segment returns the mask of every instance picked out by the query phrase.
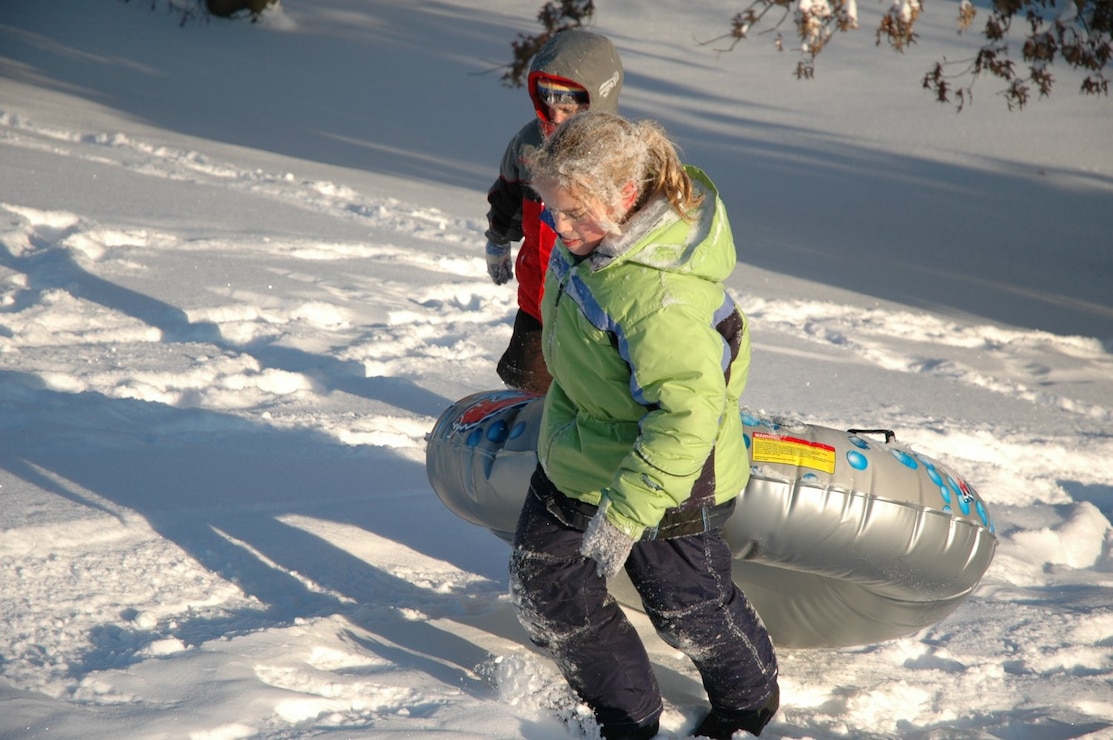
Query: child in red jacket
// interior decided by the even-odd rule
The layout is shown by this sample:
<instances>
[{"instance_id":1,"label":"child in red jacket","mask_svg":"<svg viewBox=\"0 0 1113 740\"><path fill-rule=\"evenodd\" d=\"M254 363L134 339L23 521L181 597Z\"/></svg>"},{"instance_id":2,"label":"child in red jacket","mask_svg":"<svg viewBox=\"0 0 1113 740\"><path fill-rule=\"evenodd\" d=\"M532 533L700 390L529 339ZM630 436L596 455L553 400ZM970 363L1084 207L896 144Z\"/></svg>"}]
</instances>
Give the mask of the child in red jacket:
<instances>
[{"instance_id":1,"label":"child in red jacket","mask_svg":"<svg viewBox=\"0 0 1113 740\"><path fill-rule=\"evenodd\" d=\"M544 394L551 380L540 349L541 316L540 307L546 267L556 237L551 224L543 218L544 204L531 187L523 159L543 143L559 123L586 109L616 113L623 79L623 67L613 44L604 36L577 28L556 33L534 57L528 79L528 90L536 115L511 138L501 162L499 176L488 192L489 203L486 257L489 276L499 286L516 275L518 282L518 307L511 339L497 366L498 376L510 387ZM522 241L514 267L511 263L511 242Z\"/></svg>"}]
</instances>

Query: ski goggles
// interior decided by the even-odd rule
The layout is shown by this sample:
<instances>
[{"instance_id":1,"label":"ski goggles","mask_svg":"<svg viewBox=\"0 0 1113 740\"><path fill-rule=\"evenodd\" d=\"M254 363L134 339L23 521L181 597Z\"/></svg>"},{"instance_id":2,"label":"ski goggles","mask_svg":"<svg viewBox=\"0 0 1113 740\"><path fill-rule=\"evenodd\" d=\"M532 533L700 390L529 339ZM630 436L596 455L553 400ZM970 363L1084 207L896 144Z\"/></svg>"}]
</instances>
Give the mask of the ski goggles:
<instances>
[{"instance_id":1,"label":"ski goggles","mask_svg":"<svg viewBox=\"0 0 1113 740\"><path fill-rule=\"evenodd\" d=\"M589 103L589 95L584 88L577 86L572 86L545 79L539 79L536 84L538 98L545 104L549 106L572 105L586 107Z\"/></svg>"}]
</instances>

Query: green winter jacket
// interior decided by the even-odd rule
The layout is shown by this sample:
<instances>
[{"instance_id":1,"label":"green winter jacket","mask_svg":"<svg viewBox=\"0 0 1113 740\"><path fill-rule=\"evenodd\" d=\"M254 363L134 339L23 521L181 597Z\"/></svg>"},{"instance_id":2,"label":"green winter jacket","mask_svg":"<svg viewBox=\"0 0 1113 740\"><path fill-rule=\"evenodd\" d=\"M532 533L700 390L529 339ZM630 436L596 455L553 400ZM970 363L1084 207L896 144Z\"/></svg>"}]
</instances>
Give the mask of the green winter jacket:
<instances>
[{"instance_id":1,"label":"green winter jacket","mask_svg":"<svg viewBox=\"0 0 1113 740\"><path fill-rule=\"evenodd\" d=\"M590 256L580 261L558 242L549 265L543 304L543 352L554 379L546 398L538 443L538 458L548 478L567 496L605 508L609 521L633 539L651 536L665 514L703 516L708 507L731 500L745 488L751 471L744 444L738 402L749 372L750 342L744 316L721 284L735 266L736 254L728 219L713 184L700 170L687 169L704 200L691 222L681 219L663 197L650 200L625 224L623 236L605 239Z\"/></svg>"}]
</instances>

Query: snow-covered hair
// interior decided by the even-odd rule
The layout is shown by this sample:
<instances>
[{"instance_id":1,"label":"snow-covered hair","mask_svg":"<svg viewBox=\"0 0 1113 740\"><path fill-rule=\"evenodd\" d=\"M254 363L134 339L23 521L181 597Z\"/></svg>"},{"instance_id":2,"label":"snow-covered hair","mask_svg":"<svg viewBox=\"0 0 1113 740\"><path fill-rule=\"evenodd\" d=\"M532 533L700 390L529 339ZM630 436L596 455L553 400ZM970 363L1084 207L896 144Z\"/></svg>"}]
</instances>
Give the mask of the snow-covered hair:
<instances>
[{"instance_id":1,"label":"snow-covered hair","mask_svg":"<svg viewBox=\"0 0 1113 740\"><path fill-rule=\"evenodd\" d=\"M703 196L697 192L679 157L678 149L658 123L648 120L635 122L611 113L586 111L562 123L547 141L530 155L526 163L533 183L546 182L573 195L594 197L610 212L629 216L655 195L663 195L682 218L689 219L689 212L701 203ZM622 189L632 181L638 189L633 207L625 213ZM619 224L602 222L598 224L614 234L622 233Z\"/></svg>"}]
</instances>

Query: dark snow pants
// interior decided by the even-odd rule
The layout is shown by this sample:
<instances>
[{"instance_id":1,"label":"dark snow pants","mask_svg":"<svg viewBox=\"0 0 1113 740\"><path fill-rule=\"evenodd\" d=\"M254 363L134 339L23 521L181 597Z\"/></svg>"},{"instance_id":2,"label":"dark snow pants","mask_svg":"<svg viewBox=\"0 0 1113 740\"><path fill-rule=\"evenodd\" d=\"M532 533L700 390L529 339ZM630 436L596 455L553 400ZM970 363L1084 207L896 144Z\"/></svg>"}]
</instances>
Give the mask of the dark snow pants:
<instances>
[{"instance_id":1,"label":"dark snow pants","mask_svg":"<svg viewBox=\"0 0 1113 740\"><path fill-rule=\"evenodd\" d=\"M593 710L606 736L643 727L655 722L663 710L660 691L643 644L596 570L595 562L579 554L583 531L561 521L538 490L536 474L517 526L510 566L510 588L518 618L534 643L550 652L569 684ZM777 661L765 626L731 577L731 551L719 528L669 539L643 540L634 545L625 570L640 596L647 614L663 641L688 655L698 670L712 707L731 712L759 707L777 686Z\"/></svg>"},{"instance_id":2,"label":"dark snow pants","mask_svg":"<svg viewBox=\"0 0 1113 740\"><path fill-rule=\"evenodd\" d=\"M511 339L497 365L497 373L506 385L515 389L545 394L552 380L543 356L541 346L541 336L542 326L540 321L523 310L519 309L515 317Z\"/></svg>"}]
</instances>

